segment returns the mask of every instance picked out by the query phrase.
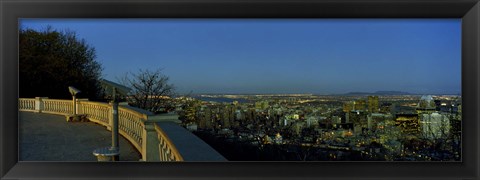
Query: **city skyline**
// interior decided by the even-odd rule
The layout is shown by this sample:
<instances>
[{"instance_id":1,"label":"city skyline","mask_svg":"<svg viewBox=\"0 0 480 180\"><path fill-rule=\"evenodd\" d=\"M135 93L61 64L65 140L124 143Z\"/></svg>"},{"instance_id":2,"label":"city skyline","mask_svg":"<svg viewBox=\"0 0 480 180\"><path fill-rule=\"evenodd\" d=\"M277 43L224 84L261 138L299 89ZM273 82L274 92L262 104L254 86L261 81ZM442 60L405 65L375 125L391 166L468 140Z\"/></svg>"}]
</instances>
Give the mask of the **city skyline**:
<instances>
[{"instance_id":1,"label":"city skyline","mask_svg":"<svg viewBox=\"0 0 480 180\"><path fill-rule=\"evenodd\" d=\"M71 30L97 50L97 59L104 67L104 78L114 80L128 72L135 72L139 69L148 69L163 68L162 72L169 77L180 93L192 92L196 94L206 93L255 94L293 93L338 94L353 92L397 91L419 94L459 94L461 90L461 58L460 19L417 19L413 20L401 19L392 20L372 19L339 19L260 20L234 19L229 20L209 19L144 19L138 20L124 19L20 19L20 27L44 30L49 25L58 30Z\"/></svg>"}]
</instances>

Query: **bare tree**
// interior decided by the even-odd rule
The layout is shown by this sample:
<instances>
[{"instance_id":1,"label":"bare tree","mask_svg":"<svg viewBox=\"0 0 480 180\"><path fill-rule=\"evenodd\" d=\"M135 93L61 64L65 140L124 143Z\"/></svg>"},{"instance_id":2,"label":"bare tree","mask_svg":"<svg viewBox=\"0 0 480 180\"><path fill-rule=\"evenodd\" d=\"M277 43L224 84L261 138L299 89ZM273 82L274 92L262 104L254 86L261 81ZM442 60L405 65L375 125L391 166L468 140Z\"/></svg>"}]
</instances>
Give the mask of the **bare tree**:
<instances>
[{"instance_id":1,"label":"bare tree","mask_svg":"<svg viewBox=\"0 0 480 180\"><path fill-rule=\"evenodd\" d=\"M165 106L165 102L169 102L170 98L175 94L175 89L173 84L169 84L169 77L163 74L160 69L153 71L140 69L138 73L128 73L120 80L122 84L132 89L131 94L127 100L131 105L153 112L158 112L160 108Z\"/></svg>"}]
</instances>

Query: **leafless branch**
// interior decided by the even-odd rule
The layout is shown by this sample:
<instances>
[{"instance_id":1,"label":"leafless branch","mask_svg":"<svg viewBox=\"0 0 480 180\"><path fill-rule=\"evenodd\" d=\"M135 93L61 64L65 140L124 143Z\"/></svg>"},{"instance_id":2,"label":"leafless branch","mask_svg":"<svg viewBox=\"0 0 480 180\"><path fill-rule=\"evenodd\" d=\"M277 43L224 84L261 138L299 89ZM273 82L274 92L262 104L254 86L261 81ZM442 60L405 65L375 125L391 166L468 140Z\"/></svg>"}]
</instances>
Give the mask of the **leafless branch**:
<instances>
[{"instance_id":1,"label":"leafless branch","mask_svg":"<svg viewBox=\"0 0 480 180\"><path fill-rule=\"evenodd\" d=\"M168 83L169 77L164 75L161 71L161 68L153 71L140 69L137 73L127 73L124 77L119 80L124 85L132 88L131 94L128 102L140 108L154 112L158 111L164 101L169 97L173 96L175 89L173 85Z\"/></svg>"}]
</instances>

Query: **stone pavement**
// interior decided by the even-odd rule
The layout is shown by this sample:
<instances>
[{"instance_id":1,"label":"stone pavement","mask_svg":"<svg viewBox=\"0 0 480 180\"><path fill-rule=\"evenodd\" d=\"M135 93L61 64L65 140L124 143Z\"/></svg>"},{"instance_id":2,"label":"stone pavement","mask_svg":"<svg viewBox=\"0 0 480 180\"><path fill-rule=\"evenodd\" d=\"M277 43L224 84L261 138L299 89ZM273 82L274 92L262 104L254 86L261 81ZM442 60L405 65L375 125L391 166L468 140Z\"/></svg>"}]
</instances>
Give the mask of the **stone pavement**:
<instances>
[{"instance_id":1,"label":"stone pavement","mask_svg":"<svg viewBox=\"0 0 480 180\"><path fill-rule=\"evenodd\" d=\"M65 116L30 112L19 112L19 161L97 161L95 156L91 153L96 149L102 147L107 147L111 146L111 131L108 131L104 126L91 122L66 122ZM119 135L120 153L120 161L137 161L142 158L139 153L131 143L126 140L123 136Z\"/></svg>"}]
</instances>

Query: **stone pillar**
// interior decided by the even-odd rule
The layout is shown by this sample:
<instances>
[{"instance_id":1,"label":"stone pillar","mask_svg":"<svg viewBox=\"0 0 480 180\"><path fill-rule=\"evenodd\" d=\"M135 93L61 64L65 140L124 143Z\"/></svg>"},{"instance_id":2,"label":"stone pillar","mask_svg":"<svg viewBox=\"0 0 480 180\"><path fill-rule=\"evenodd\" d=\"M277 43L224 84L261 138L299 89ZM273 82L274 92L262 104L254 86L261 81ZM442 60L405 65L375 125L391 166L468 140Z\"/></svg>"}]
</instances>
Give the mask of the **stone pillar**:
<instances>
[{"instance_id":1,"label":"stone pillar","mask_svg":"<svg viewBox=\"0 0 480 180\"><path fill-rule=\"evenodd\" d=\"M41 113L44 108L43 105L44 107L43 99L48 99L48 97L35 97L35 111L33 112Z\"/></svg>"},{"instance_id":2,"label":"stone pillar","mask_svg":"<svg viewBox=\"0 0 480 180\"><path fill-rule=\"evenodd\" d=\"M80 110L80 104L78 103L80 100L81 99L76 99L76 105L74 110L75 112L75 114L80 114L79 108Z\"/></svg>"},{"instance_id":3,"label":"stone pillar","mask_svg":"<svg viewBox=\"0 0 480 180\"><path fill-rule=\"evenodd\" d=\"M76 97L77 96L73 95L73 101L72 99L73 105L73 115L75 116L77 113L77 102Z\"/></svg>"},{"instance_id":4,"label":"stone pillar","mask_svg":"<svg viewBox=\"0 0 480 180\"><path fill-rule=\"evenodd\" d=\"M155 129L155 123L148 120L144 122L144 127L142 135L142 153L141 151L143 161L160 161L160 155L159 144L158 135Z\"/></svg>"}]
</instances>

